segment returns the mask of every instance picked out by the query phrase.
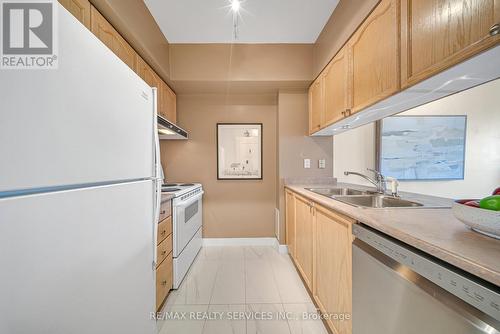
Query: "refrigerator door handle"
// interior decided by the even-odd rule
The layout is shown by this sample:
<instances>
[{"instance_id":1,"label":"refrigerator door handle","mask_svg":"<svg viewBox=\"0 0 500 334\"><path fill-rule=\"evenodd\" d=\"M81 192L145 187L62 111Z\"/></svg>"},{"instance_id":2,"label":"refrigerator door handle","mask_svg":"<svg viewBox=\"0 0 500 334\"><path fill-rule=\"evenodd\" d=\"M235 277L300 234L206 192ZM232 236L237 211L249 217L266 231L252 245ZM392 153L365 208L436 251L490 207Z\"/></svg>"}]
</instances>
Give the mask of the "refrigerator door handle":
<instances>
[{"instance_id":1,"label":"refrigerator door handle","mask_svg":"<svg viewBox=\"0 0 500 334\"><path fill-rule=\"evenodd\" d=\"M161 169L160 150L159 139L157 127L157 89L152 87L153 105L153 123L154 159L154 164L155 168L154 173L154 185L155 189L154 200L154 218L152 226L153 228L153 258L152 269L155 270L157 262L157 249L156 245L157 235L157 225L159 218L160 214L161 198L161 189L163 181L163 174Z\"/></svg>"},{"instance_id":2,"label":"refrigerator door handle","mask_svg":"<svg viewBox=\"0 0 500 334\"><path fill-rule=\"evenodd\" d=\"M154 160L155 172L154 170L155 179L159 179L163 180L163 173L161 165L160 145L159 141L158 126L157 101L158 97L157 88L152 88L153 98L153 121L154 129L153 133L154 137L154 156L155 162Z\"/></svg>"}]
</instances>

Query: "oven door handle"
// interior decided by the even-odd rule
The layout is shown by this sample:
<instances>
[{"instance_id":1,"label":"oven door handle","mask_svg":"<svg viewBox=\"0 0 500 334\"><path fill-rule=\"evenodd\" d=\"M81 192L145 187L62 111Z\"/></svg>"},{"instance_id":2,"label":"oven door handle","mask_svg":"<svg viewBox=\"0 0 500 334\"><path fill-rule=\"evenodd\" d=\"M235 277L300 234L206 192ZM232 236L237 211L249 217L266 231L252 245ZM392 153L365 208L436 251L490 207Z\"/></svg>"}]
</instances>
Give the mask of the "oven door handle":
<instances>
[{"instance_id":1,"label":"oven door handle","mask_svg":"<svg viewBox=\"0 0 500 334\"><path fill-rule=\"evenodd\" d=\"M184 202L176 203L174 204L176 208L184 209L188 206L197 201L201 199L204 193L203 189L201 192L191 198L190 198Z\"/></svg>"}]
</instances>

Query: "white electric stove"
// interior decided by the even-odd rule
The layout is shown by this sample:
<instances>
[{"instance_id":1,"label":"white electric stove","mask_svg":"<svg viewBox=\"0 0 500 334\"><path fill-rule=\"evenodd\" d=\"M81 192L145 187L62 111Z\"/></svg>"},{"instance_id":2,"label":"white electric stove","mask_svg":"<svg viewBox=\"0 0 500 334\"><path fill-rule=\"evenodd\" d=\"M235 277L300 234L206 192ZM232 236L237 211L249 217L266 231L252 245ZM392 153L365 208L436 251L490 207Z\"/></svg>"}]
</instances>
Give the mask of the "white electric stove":
<instances>
[{"instance_id":1,"label":"white electric stove","mask_svg":"<svg viewBox=\"0 0 500 334\"><path fill-rule=\"evenodd\" d=\"M173 211L172 215L173 231L173 289L178 288L202 246L202 200L203 192L202 185L198 183L167 183L162 186L162 193L168 193L173 195L172 205Z\"/></svg>"}]
</instances>

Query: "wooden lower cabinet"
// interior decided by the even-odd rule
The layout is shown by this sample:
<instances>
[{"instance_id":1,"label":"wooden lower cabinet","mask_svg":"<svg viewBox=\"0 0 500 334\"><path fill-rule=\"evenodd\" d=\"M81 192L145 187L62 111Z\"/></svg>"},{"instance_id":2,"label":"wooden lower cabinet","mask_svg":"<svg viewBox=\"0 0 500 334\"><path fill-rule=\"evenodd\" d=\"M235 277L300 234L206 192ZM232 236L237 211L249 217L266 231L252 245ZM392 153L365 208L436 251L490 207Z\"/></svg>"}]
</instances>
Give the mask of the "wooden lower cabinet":
<instances>
[{"instance_id":1,"label":"wooden lower cabinet","mask_svg":"<svg viewBox=\"0 0 500 334\"><path fill-rule=\"evenodd\" d=\"M170 234L167 238L157 245L157 260L158 266L163 262L172 251L173 247L172 238L172 234Z\"/></svg>"},{"instance_id":2,"label":"wooden lower cabinet","mask_svg":"<svg viewBox=\"0 0 500 334\"><path fill-rule=\"evenodd\" d=\"M315 225L316 231L315 235L314 270L313 296L321 312L330 315L336 315L341 317L326 318L328 324L337 334L346 334L351 333L352 291L352 255L351 246L353 238L351 231L351 226L354 221L349 218L331 211L320 206L315 206Z\"/></svg>"},{"instance_id":3,"label":"wooden lower cabinet","mask_svg":"<svg viewBox=\"0 0 500 334\"><path fill-rule=\"evenodd\" d=\"M158 245L172 233L172 217L170 216L158 223L157 243Z\"/></svg>"},{"instance_id":4,"label":"wooden lower cabinet","mask_svg":"<svg viewBox=\"0 0 500 334\"><path fill-rule=\"evenodd\" d=\"M173 284L173 262L172 253L170 253L164 261L157 267L156 274L156 305L158 311L161 308Z\"/></svg>"},{"instance_id":5,"label":"wooden lower cabinet","mask_svg":"<svg viewBox=\"0 0 500 334\"><path fill-rule=\"evenodd\" d=\"M352 334L352 243L353 239L352 230L352 224L356 222L350 218L312 202L301 196L287 189L285 194L286 198L287 240L290 254L302 278L306 284L313 297L315 302L322 314L326 315L326 321L331 331L336 334ZM295 246L288 230L295 225Z\"/></svg>"},{"instance_id":6,"label":"wooden lower cabinet","mask_svg":"<svg viewBox=\"0 0 500 334\"><path fill-rule=\"evenodd\" d=\"M296 239L295 256L296 264L307 286L312 290L313 276L313 236L314 232L313 223L313 204L308 200L299 196L295 196L296 214Z\"/></svg>"},{"instance_id":7,"label":"wooden lower cabinet","mask_svg":"<svg viewBox=\"0 0 500 334\"><path fill-rule=\"evenodd\" d=\"M287 190L286 190L285 194L286 208L286 241L288 248L289 253L292 257L295 255L296 241L295 237L296 233L295 218L295 197L293 193Z\"/></svg>"},{"instance_id":8,"label":"wooden lower cabinet","mask_svg":"<svg viewBox=\"0 0 500 334\"><path fill-rule=\"evenodd\" d=\"M64 7L75 17L83 24L90 30L91 24L91 5L89 0L59 0L59 3Z\"/></svg>"},{"instance_id":9,"label":"wooden lower cabinet","mask_svg":"<svg viewBox=\"0 0 500 334\"><path fill-rule=\"evenodd\" d=\"M171 290L173 283L173 258L172 253L173 245L172 241L173 236L172 232L171 199L166 199L161 201L160 212L160 220L157 226L157 240L156 279L156 304L158 312L164 304L170 290Z\"/></svg>"}]
</instances>

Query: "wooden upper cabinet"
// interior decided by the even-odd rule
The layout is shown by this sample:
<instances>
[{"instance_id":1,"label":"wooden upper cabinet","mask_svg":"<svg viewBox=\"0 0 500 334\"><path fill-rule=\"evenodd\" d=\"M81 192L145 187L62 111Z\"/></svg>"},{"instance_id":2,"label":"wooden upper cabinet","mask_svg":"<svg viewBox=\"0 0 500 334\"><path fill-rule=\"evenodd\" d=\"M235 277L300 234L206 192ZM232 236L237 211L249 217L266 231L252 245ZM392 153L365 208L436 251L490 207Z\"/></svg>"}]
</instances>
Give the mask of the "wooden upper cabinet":
<instances>
[{"instance_id":1,"label":"wooden upper cabinet","mask_svg":"<svg viewBox=\"0 0 500 334\"><path fill-rule=\"evenodd\" d=\"M311 85L309 89L309 135L317 131L321 128L323 111L324 109L323 84L323 77L321 74Z\"/></svg>"},{"instance_id":2,"label":"wooden upper cabinet","mask_svg":"<svg viewBox=\"0 0 500 334\"><path fill-rule=\"evenodd\" d=\"M162 88L160 93L161 95L161 101L162 105L161 107L160 114L173 123L176 123L177 119L176 106L176 95L170 88L167 84L163 82Z\"/></svg>"},{"instance_id":3,"label":"wooden upper cabinet","mask_svg":"<svg viewBox=\"0 0 500 334\"><path fill-rule=\"evenodd\" d=\"M136 72L148 85L152 87L156 87L159 91L161 87L161 80L159 77L149 65L139 56L137 56L136 60L136 64L135 66Z\"/></svg>"},{"instance_id":4,"label":"wooden upper cabinet","mask_svg":"<svg viewBox=\"0 0 500 334\"><path fill-rule=\"evenodd\" d=\"M172 122L172 123L176 123L176 95L170 88L156 73L142 58L138 56L137 58L136 71L139 76L149 85L157 88L157 110L158 114L162 116Z\"/></svg>"},{"instance_id":5,"label":"wooden upper cabinet","mask_svg":"<svg viewBox=\"0 0 500 334\"><path fill-rule=\"evenodd\" d=\"M59 0L62 6L64 7L83 24L89 29L91 28L91 3L87 0Z\"/></svg>"},{"instance_id":6,"label":"wooden upper cabinet","mask_svg":"<svg viewBox=\"0 0 500 334\"><path fill-rule=\"evenodd\" d=\"M136 61L137 55L135 51L104 17L99 12L95 7L91 6L91 31L110 49L125 63L132 69L135 71Z\"/></svg>"},{"instance_id":7,"label":"wooden upper cabinet","mask_svg":"<svg viewBox=\"0 0 500 334\"><path fill-rule=\"evenodd\" d=\"M353 36L349 42L349 50L350 68L352 72L351 93L352 113L357 112L397 92L400 87L400 46L399 0L382 0L375 9L366 19Z\"/></svg>"},{"instance_id":8,"label":"wooden upper cabinet","mask_svg":"<svg viewBox=\"0 0 500 334\"><path fill-rule=\"evenodd\" d=\"M295 197L296 212L295 223L296 235L295 258L296 264L307 286L312 290L313 266L313 212L314 210L311 203L307 200L299 196Z\"/></svg>"},{"instance_id":9,"label":"wooden upper cabinet","mask_svg":"<svg viewBox=\"0 0 500 334\"><path fill-rule=\"evenodd\" d=\"M316 206L315 211L315 224L316 228L315 237L315 262L314 266L315 270L313 296L319 307L321 312L325 314L352 314L352 253L351 246L353 238L351 231L352 219L331 211L320 206ZM328 325L332 328L334 333L341 334L350 334L352 330L351 320L346 320L342 321L331 318L327 318Z\"/></svg>"},{"instance_id":10,"label":"wooden upper cabinet","mask_svg":"<svg viewBox=\"0 0 500 334\"><path fill-rule=\"evenodd\" d=\"M407 87L442 71L500 42L500 34L490 37L490 28L500 23L500 0L401 0L401 78L403 87Z\"/></svg>"},{"instance_id":11,"label":"wooden upper cabinet","mask_svg":"<svg viewBox=\"0 0 500 334\"><path fill-rule=\"evenodd\" d=\"M348 85L350 80L348 64L348 56L344 47L332 60L323 72L324 88L324 107L321 127L327 126L341 119L349 114L350 108L349 94Z\"/></svg>"},{"instance_id":12,"label":"wooden upper cabinet","mask_svg":"<svg viewBox=\"0 0 500 334\"><path fill-rule=\"evenodd\" d=\"M288 251L291 256L295 258L295 246L296 240L295 242L296 237L295 219L295 198L293 193L287 190L285 192L286 214L286 243L288 247Z\"/></svg>"}]
</instances>

